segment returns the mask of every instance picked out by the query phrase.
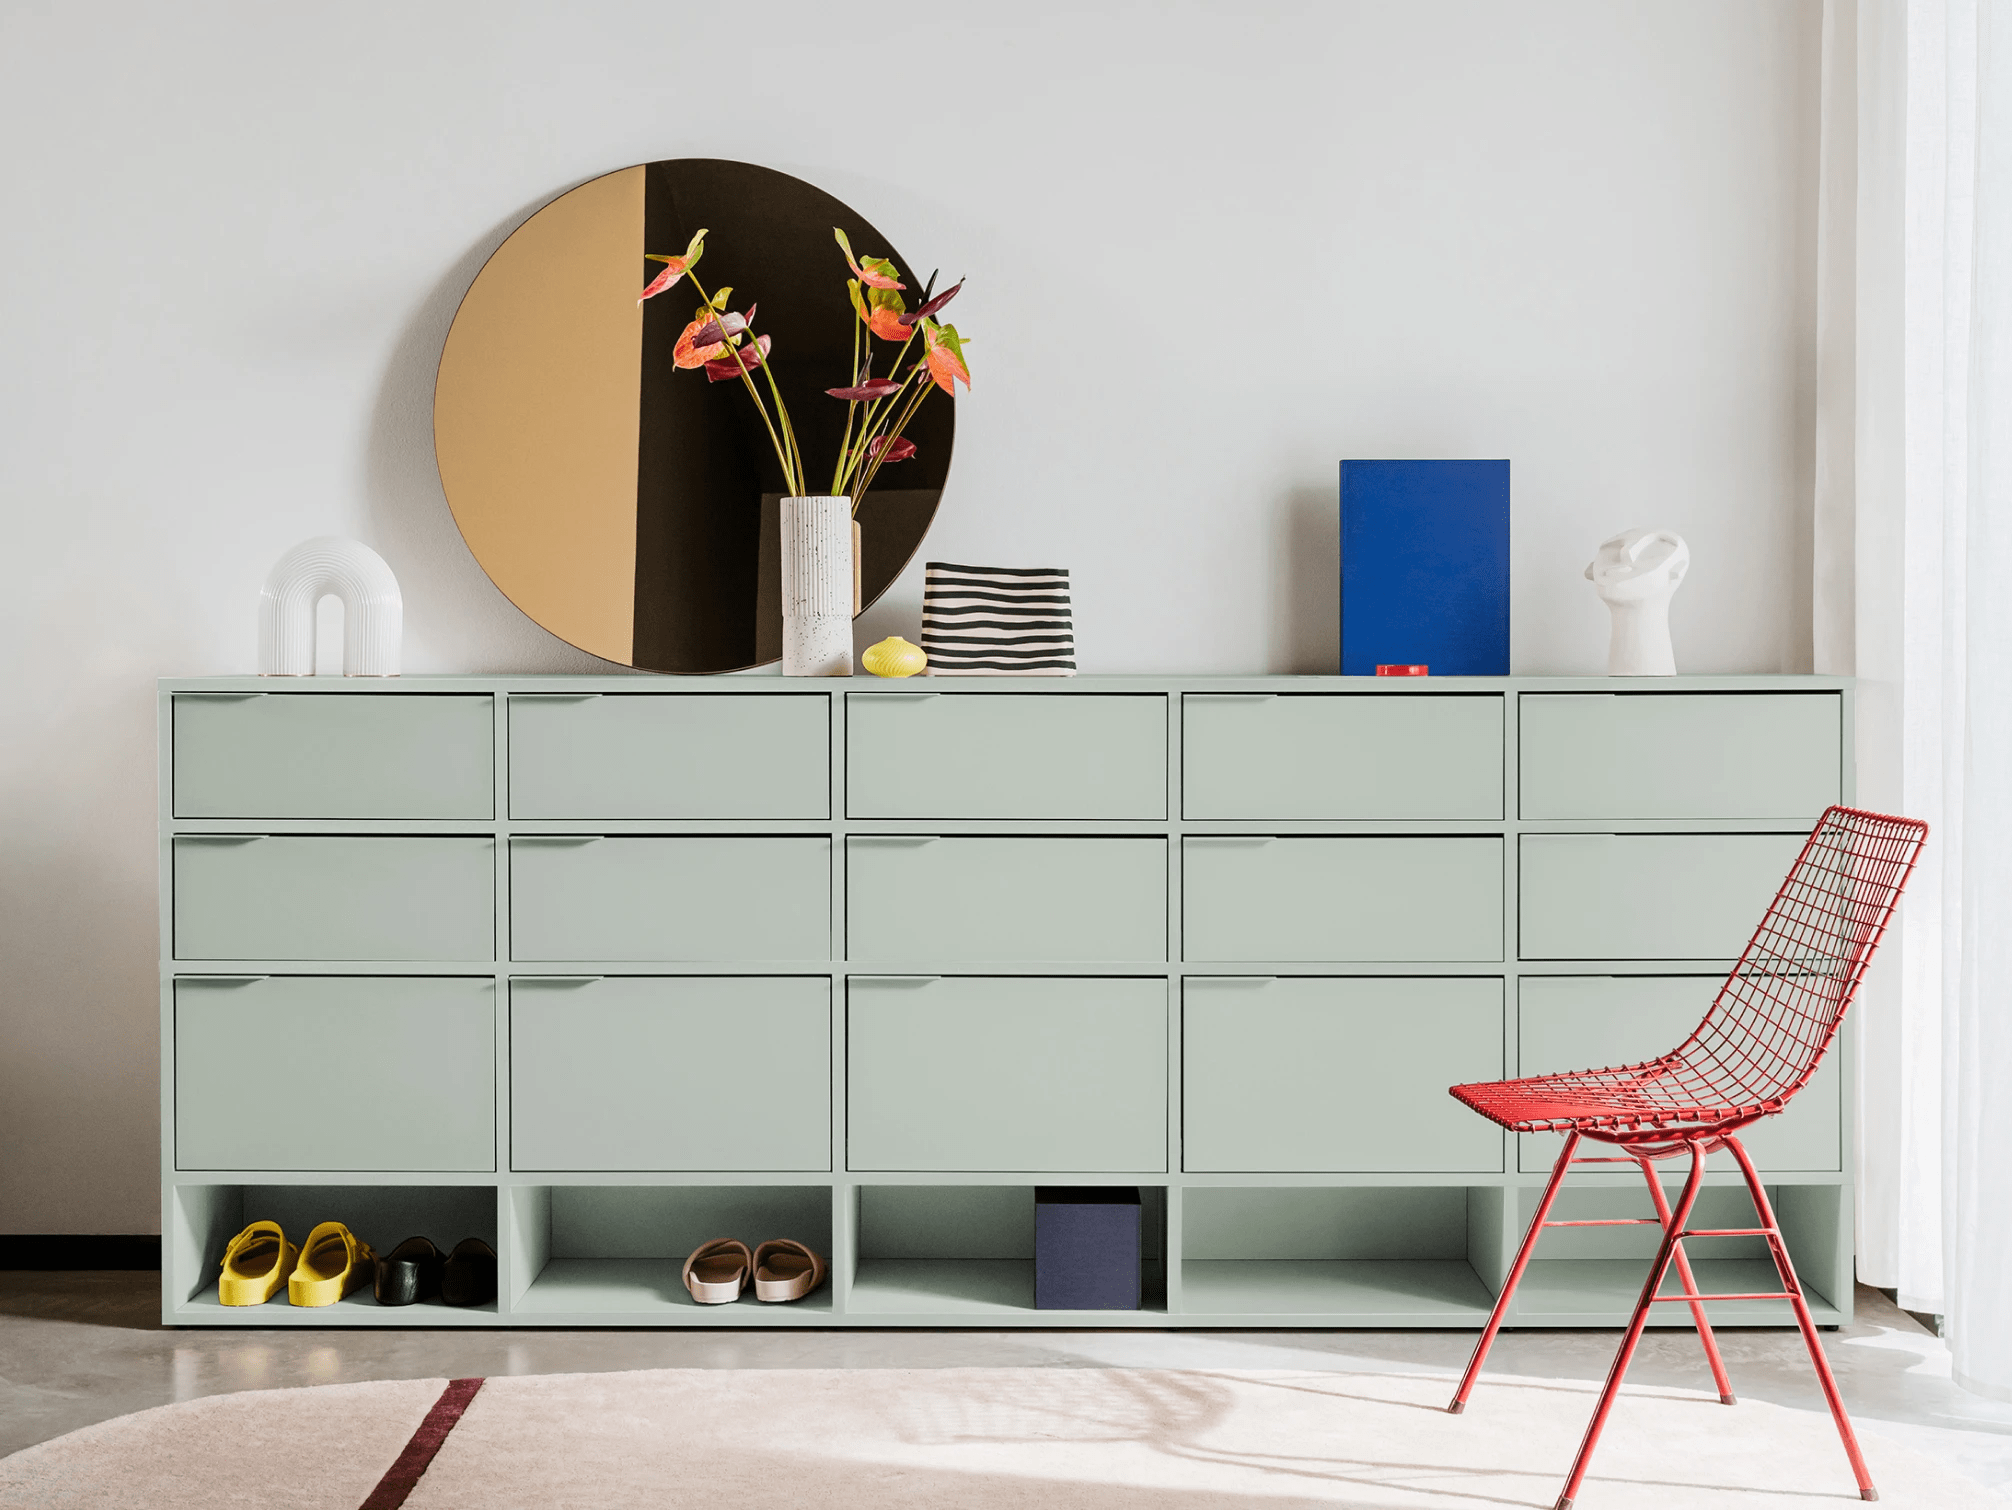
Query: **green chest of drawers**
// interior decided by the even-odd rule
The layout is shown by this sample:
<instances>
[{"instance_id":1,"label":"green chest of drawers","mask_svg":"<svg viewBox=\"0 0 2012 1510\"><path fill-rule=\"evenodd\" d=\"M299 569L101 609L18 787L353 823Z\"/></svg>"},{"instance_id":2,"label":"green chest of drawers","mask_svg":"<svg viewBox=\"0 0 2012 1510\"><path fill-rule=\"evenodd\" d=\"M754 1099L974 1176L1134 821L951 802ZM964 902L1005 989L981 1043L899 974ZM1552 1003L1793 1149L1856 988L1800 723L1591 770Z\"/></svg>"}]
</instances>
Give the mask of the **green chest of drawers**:
<instances>
[{"instance_id":1,"label":"green chest of drawers","mask_svg":"<svg viewBox=\"0 0 2012 1510\"><path fill-rule=\"evenodd\" d=\"M1672 1046L1700 1016L1818 811L1851 793L1849 685L1824 678L1541 679L1093 678L1041 683L466 677L373 682L210 679L161 684L164 1321L181 1325L835 1325L1458 1326L1482 1321L1557 1145L1504 1135L1444 1095L1450 1083L1642 1058ZM408 1235L487 1238L500 1254L500 1297L486 1309L379 1309L365 1290L326 1310L219 1307L213 1281L228 1236L262 1216L296 1234L334 1217L382 1248ZM1786 1115L1752 1136L1822 1321L1849 1315L1849 1124L1841 1054ZM1144 1310L1037 1312L1030 1273L1037 1184L1140 1186L1149 1263ZM1510 1324L1612 1325L1624 1315L1650 1251L1636 1228L1590 1226L1546 1241ZM803 1304L695 1307L677 1279L684 1254L716 1236L800 1238L832 1256L832 1283ZM1645 1214L1639 1178L1593 1175L1567 1194L1568 1217ZM1735 1237L1697 1254L1734 1291L1763 1256ZM1704 1202L1739 1227L1733 1176L1717 1172ZM1726 1323L1780 1324L1769 1303L1726 1303Z\"/></svg>"}]
</instances>

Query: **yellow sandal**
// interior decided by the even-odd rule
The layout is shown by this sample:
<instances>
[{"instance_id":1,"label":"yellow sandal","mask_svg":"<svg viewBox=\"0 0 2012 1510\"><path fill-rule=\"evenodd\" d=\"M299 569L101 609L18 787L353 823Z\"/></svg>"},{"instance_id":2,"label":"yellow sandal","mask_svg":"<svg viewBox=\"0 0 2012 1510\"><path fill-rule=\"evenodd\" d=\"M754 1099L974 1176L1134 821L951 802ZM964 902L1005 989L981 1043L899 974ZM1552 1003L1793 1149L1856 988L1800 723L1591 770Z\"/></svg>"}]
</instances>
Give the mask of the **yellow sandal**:
<instances>
[{"instance_id":1,"label":"yellow sandal","mask_svg":"<svg viewBox=\"0 0 2012 1510\"><path fill-rule=\"evenodd\" d=\"M301 1247L298 1263L288 1283L289 1301L294 1306L313 1307L330 1305L357 1288L372 1283L377 1259L372 1249L339 1221L328 1221L315 1227Z\"/></svg>"},{"instance_id":2,"label":"yellow sandal","mask_svg":"<svg viewBox=\"0 0 2012 1510\"><path fill-rule=\"evenodd\" d=\"M219 1281L219 1303L228 1306L242 1306L266 1303L285 1282L296 1266L298 1251L275 1221L261 1220L247 1226L229 1242L222 1263L223 1272Z\"/></svg>"}]
</instances>

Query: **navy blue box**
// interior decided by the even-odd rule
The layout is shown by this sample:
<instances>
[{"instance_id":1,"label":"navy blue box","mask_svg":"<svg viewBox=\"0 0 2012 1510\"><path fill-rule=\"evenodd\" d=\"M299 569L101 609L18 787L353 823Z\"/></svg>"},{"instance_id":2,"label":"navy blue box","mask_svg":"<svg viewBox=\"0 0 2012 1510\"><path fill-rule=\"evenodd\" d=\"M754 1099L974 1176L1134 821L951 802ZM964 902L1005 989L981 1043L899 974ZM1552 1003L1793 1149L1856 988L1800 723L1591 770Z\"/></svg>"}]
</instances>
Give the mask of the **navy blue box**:
<instances>
[{"instance_id":1,"label":"navy blue box","mask_svg":"<svg viewBox=\"0 0 2012 1510\"><path fill-rule=\"evenodd\" d=\"M1142 1205L1137 1187L1037 1187L1035 1193L1035 1304L1038 1309L1101 1310L1139 1310L1142 1297Z\"/></svg>"}]
</instances>

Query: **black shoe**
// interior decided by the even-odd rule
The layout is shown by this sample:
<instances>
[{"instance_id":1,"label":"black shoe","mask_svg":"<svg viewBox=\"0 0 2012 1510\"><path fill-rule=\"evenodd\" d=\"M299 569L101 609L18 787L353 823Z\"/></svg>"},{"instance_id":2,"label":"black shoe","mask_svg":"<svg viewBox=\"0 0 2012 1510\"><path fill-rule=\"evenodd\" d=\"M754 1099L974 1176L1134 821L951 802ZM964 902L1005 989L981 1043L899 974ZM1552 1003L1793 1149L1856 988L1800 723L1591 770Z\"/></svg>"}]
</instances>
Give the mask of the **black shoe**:
<instances>
[{"instance_id":1,"label":"black shoe","mask_svg":"<svg viewBox=\"0 0 2012 1510\"><path fill-rule=\"evenodd\" d=\"M383 1305L410 1305L421 1300L434 1298L440 1293L444 1258L432 1240L416 1235L406 1239L390 1252L379 1257L376 1268L374 1291L377 1302Z\"/></svg>"},{"instance_id":2,"label":"black shoe","mask_svg":"<svg viewBox=\"0 0 2012 1510\"><path fill-rule=\"evenodd\" d=\"M448 1305L476 1306L494 1301L497 1291L497 1256L488 1243L476 1238L467 1238L457 1244L445 1261L440 1286L441 1299Z\"/></svg>"}]
</instances>

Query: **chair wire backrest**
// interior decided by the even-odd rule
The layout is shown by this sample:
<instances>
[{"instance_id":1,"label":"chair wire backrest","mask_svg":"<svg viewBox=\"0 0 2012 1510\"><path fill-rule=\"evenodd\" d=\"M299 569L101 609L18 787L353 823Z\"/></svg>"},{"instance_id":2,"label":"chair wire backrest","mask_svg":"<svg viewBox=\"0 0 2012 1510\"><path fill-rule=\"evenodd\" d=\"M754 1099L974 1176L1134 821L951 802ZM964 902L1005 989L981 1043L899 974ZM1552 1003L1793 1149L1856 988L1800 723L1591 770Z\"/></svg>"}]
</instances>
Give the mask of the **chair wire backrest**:
<instances>
[{"instance_id":1,"label":"chair wire backrest","mask_svg":"<svg viewBox=\"0 0 2012 1510\"><path fill-rule=\"evenodd\" d=\"M1921 822L1833 805L1823 814L1762 921L1697 1030L1664 1063L1704 1100L1735 1107L1784 1102L1808 1083L1829 1047L1895 908L1929 830Z\"/></svg>"}]
</instances>

